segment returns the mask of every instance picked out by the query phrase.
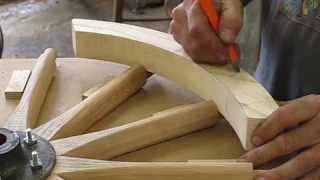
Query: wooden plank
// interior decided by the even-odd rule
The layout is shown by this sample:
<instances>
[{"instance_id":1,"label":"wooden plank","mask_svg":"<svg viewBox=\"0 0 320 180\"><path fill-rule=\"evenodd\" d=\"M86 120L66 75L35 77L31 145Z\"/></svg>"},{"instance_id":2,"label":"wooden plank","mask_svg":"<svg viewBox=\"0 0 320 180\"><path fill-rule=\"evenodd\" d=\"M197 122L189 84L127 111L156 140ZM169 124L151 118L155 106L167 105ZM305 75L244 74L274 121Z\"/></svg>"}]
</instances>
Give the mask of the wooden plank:
<instances>
[{"instance_id":1,"label":"wooden plank","mask_svg":"<svg viewBox=\"0 0 320 180\"><path fill-rule=\"evenodd\" d=\"M77 105L65 113L51 121L35 129L35 133L49 140L53 140L82 134L83 133L94 124L100 120L101 118L114 109L120 104L135 93L147 82L148 74L142 66L133 66L123 73L108 83L102 88L88 98Z\"/></svg>"},{"instance_id":2,"label":"wooden plank","mask_svg":"<svg viewBox=\"0 0 320 180\"><path fill-rule=\"evenodd\" d=\"M134 180L148 180L151 178L154 180L206 180L220 179L218 180L250 180L253 178L252 163L198 163L176 162L154 162L136 163L120 162L100 161L88 159L58 157L56 168L53 172L64 178L70 180L85 180L90 179L101 180L105 179L112 180L123 180L127 179Z\"/></svg>"},{"instance_id":3,"label":"wooden plank","mask_svg":"<svg viewBox=\"0 0 320 180\"><path fill-rule=\"evenodd\" d=\"M162 142L168 140L193 132L209 127L214 125L218 119L218 114L216 106L211 100L169 111L132 123L106 130L58 140L50 142L55 148L57 155L96 159L102 159L106 160L111 159L123 154Z\"/></svg>"},{"instance_id":4,"label":"wooden plank","mask_svg":"<svg viewBox=\"0 0 320 180\"><path fill-rule=\"evenodd\" d=\"M101 88L108 83L113 79L115 78L113 76L109 76L105 78L100 82L96 85L91 88L87 91L82 94L82 100L85 100L86 99L94 93L98 91Z\"/></svg>"},{"instance_id":5,"label":"wooden plank","mask_svg":"<svg viewBox=\"0 0 320 180\"><path fill-rule=\"evenodd\" d=\"M31 70L14 70L5 91L5 97L8 99L20 99L22 96L28 81L31 74Z\"/></svg>"},{"instance_id":6,"label":"wooden plank","mask_svg":"<svg viewBox=\"0 0 320 180\"><path fill-rule=\"evenodd\" d=\"M11 117L9 121L5 125L5 127L13 130L20 131L25 131L26 127L30 128L34 128L37 124L38 116L50 85L53 76L55 72L56 66L56 59L57 53L55 49L46 49L44 53L39 57L35 66L33 70L27 86L18 106L14 113Z\"/></svg>"},{"instance_id":7,"label":"wooden plank","mask_svg":"<svg viewBox=\"0 0 320 180\"><path fill-rule=\"evenodd\" d=\"M110 22L105 22L90 20L73 19L72 23L73 27L73 39L74 51L78 57L88 58L111 61L123 64L130 65L140 64L148 71L168 78L191 90L205 99L214 101L216 103L220 113L227 119L234 129L238 136L244 148L248 150L252 148L250 137L256 126L278 108L277 104L269 93L249 74L243 70L236 74L233 70L226 68L229 66L218 67L207 65L199 65L194 63L185 53L180 45L174 41L172 37L168 34L140 27Z\"/></svg>"}]
</instances>

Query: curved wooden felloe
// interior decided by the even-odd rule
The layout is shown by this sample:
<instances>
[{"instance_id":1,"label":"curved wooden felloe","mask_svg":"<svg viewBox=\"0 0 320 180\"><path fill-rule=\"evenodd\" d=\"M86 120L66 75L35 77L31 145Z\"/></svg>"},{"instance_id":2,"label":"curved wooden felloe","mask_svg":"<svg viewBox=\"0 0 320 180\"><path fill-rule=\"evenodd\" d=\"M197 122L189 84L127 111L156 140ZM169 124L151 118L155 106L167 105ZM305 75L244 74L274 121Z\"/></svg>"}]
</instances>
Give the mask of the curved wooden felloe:
<instances>
[{"instance_id":1,"label":"curved wooden felloe","mask_svg":"<svg viewBox=\"0 0 320 180\"><path fill-rule=\"evenodd\" d=\"M273 112L279 106L264 88L251 76L243 70L237 73L227 66L221 67L216 67L208 65L199 65L194 63L190 59L184 52L180 45L176 43L170 35L145 28L122 24L89 20L74 19L72 22L73 32L73 44L76 55L80 57L111 61L131 66L136 65L141 65L148 71L162 76L172 80L191 90L202 97L207 100L213 100L216 104L220 113L227 119L234 129L238 136L243 146L247 150L252 148L250 136L255 127L265 118Z\"/></svg>"}]
</instances>

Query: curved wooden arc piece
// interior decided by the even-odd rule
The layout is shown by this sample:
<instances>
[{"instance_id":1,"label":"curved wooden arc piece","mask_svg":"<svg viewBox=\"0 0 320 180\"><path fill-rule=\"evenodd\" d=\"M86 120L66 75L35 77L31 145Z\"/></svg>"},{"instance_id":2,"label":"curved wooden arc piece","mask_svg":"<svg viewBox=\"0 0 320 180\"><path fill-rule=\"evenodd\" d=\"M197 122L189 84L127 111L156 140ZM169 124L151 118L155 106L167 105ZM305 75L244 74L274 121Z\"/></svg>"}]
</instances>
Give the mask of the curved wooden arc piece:
<instances>
[{"instance_id":1,"label":"curved wooden arc piece","mask_svg":"<svg viewBox=\"0 0 320 180\"><path fill-rule=\"evenodd\" d=\"M172 37L168 34L140 27L118 23L89 20L74 19L72 22L73 26L73 44L76 55L80 57L111 61L128 65L140 65L146 68L147 71L163 76L176 82L191 90L205 99L215 101L220 112L231 124L238 136L244 148L248 149L252 148L250 137L254 129L260 122L274 111L279 106L269 94L258 82L246 72L242 70L238 73L236 73L226 67L217 67L206 65L199 65L194 63L185 53L179 44L174 41Z\"/></svg>"},{"instance_id":2,"label":"curved wooden arc piece","mask_svg":"<svg viewBox=\"0 0 320 180\"><path fill-rule=\"evenodd\" d=\"M147 180L151 179L158 180L175 180L179 179L188 180L210 180L214 179L225 180L252 180L253 176L253 169L252 164L248 163L198 163L176 162L154 162L136 163L120 162L100 161L88 159L58 157L56 168L54 171L57 175L69 180L81 180L94 179L98 180L102 179L115 180L122 180L126 179L135 180Z\"/></svg>"},{"instance_id":3,"label":"curved wooden arc piece","mask_svg":"<svg viewBox=\"0 0 320 180\"><path fill-rule=\"evenodd\" d=\"M173 109L142 120L106 130L72 137L53 141L50 142L54 147L58 155L83 158L100 159L108 160L127 153L149 146L168 140L209 127L213 126L219 118L219 114L216 107L215 103L211 101L205 101L177 109Z\"/></svg>"},{"instance_id":4,"label":"curved wooden arc piece","mask_svg":"<svg viewBox=\"0 0 320 180\"><path fill-rule=\"evenodd\" d=\"M81 134L85 132L89 128L104 116L115 108L140 89L147 81L149 75L142 66L133 66L117 77L115 78L100 89L95 93L62 115L35 129L35 133L40 136L46 139L51 140L59 139Z\"/></svg>"},{"instance_id":5,"label":"curved wooden arc piece","mask_svg":"<svg viewBox=\"0 0 320 180\"><path fill-rule=\"evenodd\" d=\"M5 127L12 130L19 131L25 131L26 127L30 128L34 128L37 123L39 113L46 96L56 69L56 64L55 60L56 60L57 53L55 49L47 49L38 59L36 64L33 70L25 91L19 104L13 115L11 116L10 120L6 123Z\"/></svg>"}]
</instances>

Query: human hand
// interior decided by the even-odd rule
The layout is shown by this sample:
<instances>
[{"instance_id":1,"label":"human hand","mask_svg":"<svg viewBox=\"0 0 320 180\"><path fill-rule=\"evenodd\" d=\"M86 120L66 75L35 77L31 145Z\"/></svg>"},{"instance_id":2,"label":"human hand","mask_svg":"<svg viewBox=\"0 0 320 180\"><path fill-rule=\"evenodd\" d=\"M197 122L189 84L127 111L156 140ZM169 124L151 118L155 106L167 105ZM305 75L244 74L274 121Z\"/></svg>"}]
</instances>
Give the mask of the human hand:
<instances>
[{"instance_id":1,"label":"human hand","mask_svg":"<svg viewBox=\"0 0 320 180\"><path fill-rule=\"evenodd\" d=\"M255 167L259 166L277 158L298 151L302 152L287 162L280 166L261 174L254 178L256 180L292 180L300 178L303 180L318 180L320 177L320 95L310 95L296 100L290 101L286 104L282 106L272 114L262 123L261 123L253 133L252 138L252 142L255 148L247 153L242 157L239 160L253 163Z\"/></svg>"},{"instance_id":2,"label":"human hand","mask_svg":"<svg viewBox=\"0 0 320 180\"><path fill-rule=\"evenodd\" d=\"M171 22L170 27L171 33L176 41L181 45L189 56L197 63L211 63L219 65L223 65L227 63L228 57L228 53L225 44L235 43L234 42L243 24L243 9L241 0L214 0L216 10L220 16L219 32L215 33L210 24L205 14L202 10L197 0L184 0L181 4L174 9L172 13L173 19Z\"/></svg>"}]
</instances>

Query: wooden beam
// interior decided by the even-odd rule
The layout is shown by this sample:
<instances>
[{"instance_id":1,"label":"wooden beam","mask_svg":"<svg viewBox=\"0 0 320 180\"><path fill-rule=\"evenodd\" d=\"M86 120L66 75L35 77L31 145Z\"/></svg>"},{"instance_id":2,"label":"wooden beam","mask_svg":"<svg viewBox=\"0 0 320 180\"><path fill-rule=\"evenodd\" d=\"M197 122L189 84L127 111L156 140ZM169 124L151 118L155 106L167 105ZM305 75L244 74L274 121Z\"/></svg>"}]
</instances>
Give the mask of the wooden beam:
<instances>
[{"instance_id":1,"label":"wooden beam","mask_svg":"<svg viewBox=\"0 0 320 180\"><path fill-rule=\"evenodd\" d=\"M104 116L110 112L132 95L136 92L147 82L148 74L142 66L133 66L107 84L95 93L65 113L51 121L35 129L35 133L49 140L53 140L82 134L89 128Z\"/></svg>"},{"instance_id":2,"label":"wooden beam","mask_svg":"<svg viewBox=\"0 0 320 180\"><path fill-rule=\"evenodd\" d=\"M187 180L210 180L214 179L225 180L251 180L253 177L252 163L198 163L176 162L154 162L136 163L120 162L100 161L88 159L69 158L59 157L58 156L56 168L53 172L64 178L70 180L85 180L90 179L101 180L105 179L112 180L122 180L126 179L135 180L148 180L151 178L154 180L176 180L180 179Z\"/></svg>"},{"instance_id":3,"label":"wooden beam","mask_svg":"<svg viewBox=\"0 0 320 180\"><path fill-rule=\"evenodd\" d=\"M268 92L249 74L243 70L238 73L234 72L229 66L219 67L208 65L200 65L195 63L188 57L179 44L174 41L171 35L146 28L123 24L90 20L73 19L72 23L73 29L73 42L75 54L79 57L111 61L123 64L130 65L138 64L146 68L147 71L163 76L176 82L191 90L205 99L214 101L216 103L220 113L227 119L234 129L238 136L244 148L248 150L252 148L250 137L256 126L278 108L277 104Z\"/></svg>"},{"instance_id":4,"label":"wooden beam","mask_svg":"<svg viewBox=\"0 0 320 180\"><path fill-rule=\"evenodd\" d=\"M57 155L86 158L108 160L124 154L133 151L171 139L209 127L215 124L219 116L215 103L211 101L207 101L164 112L142 120L106 130L58 140L50 142L55 148Z\"/></svg>"},{"instance_id":5,"label":"wooden beam","mask_svg":"<svg viewBox=\"0 0 320 180\"><path fill-rule=\"evenodd\" d=\"M14 113L9 120L5 125L6 128L17 131L25 131L26 127L30 128L34 128L37 124L38 116L46 96L56 69L56 64L55 60L56 60L57 53L55 49L47 49L38 59L36 64L33 70L27 86L18 106Z\"/></svg>"},{"instance_id":6,"label":"wooden beam","mask_svg":"<svg viewBox=\"0 0 320 180\"><path fill-rule=\"evenodd\" d=\"M31 70L14 70L5 91L5 95L6 99L20 99L22 96L25 90L25 88L27 84L31 74Z\"/></svg>"}]
</instances>

